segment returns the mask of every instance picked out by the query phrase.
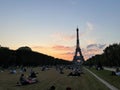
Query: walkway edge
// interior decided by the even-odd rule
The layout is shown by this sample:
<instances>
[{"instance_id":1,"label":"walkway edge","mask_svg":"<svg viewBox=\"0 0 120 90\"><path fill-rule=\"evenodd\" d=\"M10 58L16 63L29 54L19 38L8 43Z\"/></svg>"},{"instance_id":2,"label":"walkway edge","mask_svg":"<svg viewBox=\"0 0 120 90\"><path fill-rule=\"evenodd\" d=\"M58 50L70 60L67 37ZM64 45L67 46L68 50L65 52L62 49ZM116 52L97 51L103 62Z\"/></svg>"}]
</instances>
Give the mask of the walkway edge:
<instances>
[{"instance_id":1,"label":"walkway edge","mask_svg":"<svg viewBox=\"0 0 120 90\"><path fill-rule=\"evenodd\" d=\"M111 90L119 90L119 89L110 84L106 81L99 77L95 74L86 68L84 66L84 68L94 76L100 81L104 84Z\"/></svg>"}]
</instances>

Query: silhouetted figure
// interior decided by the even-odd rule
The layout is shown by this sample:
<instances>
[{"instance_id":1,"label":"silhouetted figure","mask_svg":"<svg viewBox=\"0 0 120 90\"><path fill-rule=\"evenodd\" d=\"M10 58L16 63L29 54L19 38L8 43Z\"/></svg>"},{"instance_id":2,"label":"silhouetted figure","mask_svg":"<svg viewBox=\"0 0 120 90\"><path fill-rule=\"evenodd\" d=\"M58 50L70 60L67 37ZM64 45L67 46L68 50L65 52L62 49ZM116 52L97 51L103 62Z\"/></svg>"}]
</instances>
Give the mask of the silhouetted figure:
<instances>
[{"instance_id":1,"label":"silhouetted figure","mask_svg":"<svg viewBox=\"0 0 120 90\"><path fill-rule=\"evenodd\" d=\"M103 68L100 62L99 61L96 67L96 70L103 70Z\"/></svg>"},{"instance_id":2,"label":"silhouetted figure","mask_svg":"<svg viewBox=\"0 0 120 90\"><path fill-rule=\"evenodd\" d=\"M26 72L28 70L25 68L23 68L23 71Z\"/></svg>"},{"instance_id":3,"label":"silhouetted figure","mask_svg":"<svg viewBox=\"0 0 120 90\"><path fill-rule=\"evenodd\" d=\"M112 70L111 75L115 76L116 74L114 70L113 72Z\"/></svg>"},{"instance_id":4,"label":"silhouetted figure","mask_svg":"<svg viewBox=\"0 0 120 90\"><path fill-rule=\"evenodd\" d=\"M64 74L63 69L63 67L61 66L59 67L60 73L60 74Z\"/></svg>"},{"instance_id":5,"label":"silhouetted figure","mask_svg":"<svg viewBox=\"0 0 120 90\"><path fill-rule=\"evenodd\" d=\"M51 86L49 90L55 90L55 86Z\"/></svg>"},{"instance_id":6,"label":"silhouetted figure","mask_svg":"<svg viewBox=\"0 0 120 90\"><path fill-rule=\"evenodd\" d=\"M71 90L71 88L69 87L67 87L66 90Z\"/></svg>"},{"instance_id":7,"label":"silhouetted figure","mask_svg":"<svg viewBox=\"0 0 120 90\"><path fill-rule=\"evenodd\" d=\"M19 82L20 80L21 85L25 85L30 83L29 80L27 80L24 76L24 74L21 74L20 78Z\"/></svg>"},{"instance_id":8,"label":"silhouetted figure","mask_svg":"<svg viewBox=\"0 0 120 90\"><path fill-rule=\"evenodd\" d=\"M119 68L116 68L116 72L120 72Z\"/></svg>"},{"instance_id":9,"label":"silhouetted figure","mask_svg":"<svg viewBox=\"0 0 120 90\"><path fill-rule=\"evenodd\" d=\"M35 72L33 71L31 72L29 77L32 78L36 78L37 77Z\"/></svg>"},{"instance_id":10,"label":"silhouetted figure","mask_svg":"<svg viewBox=\"0 0 120 90\"><path fill-rule=\"evenodd\" d=\"M45 71L46 67L44 66L43 66L41 71Z\"/></svg>"}]
</instances>

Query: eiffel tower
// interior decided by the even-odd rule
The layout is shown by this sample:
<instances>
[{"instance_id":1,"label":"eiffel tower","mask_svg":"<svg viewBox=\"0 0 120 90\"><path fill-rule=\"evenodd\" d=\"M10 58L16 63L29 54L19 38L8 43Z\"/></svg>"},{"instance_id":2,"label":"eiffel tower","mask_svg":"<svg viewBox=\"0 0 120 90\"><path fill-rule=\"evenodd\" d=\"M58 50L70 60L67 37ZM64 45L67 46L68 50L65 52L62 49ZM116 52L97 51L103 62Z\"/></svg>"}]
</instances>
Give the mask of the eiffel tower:
<instances>
[{"instance_id":1,"label":"eiffel tower","mask_svg":"<svg viewBox=\"0 0 120 90\"><path fill-rule=\"evenodd\" d=\"M73 63L76 64L80 65L84 62L84 58L82 54L81 49L79 45L79 29L78 28L76 29L77 33L77 38L76 47L75 54L73 58ZM79 56L78 54L79 52Z\"/></svg>"}]
</instances>

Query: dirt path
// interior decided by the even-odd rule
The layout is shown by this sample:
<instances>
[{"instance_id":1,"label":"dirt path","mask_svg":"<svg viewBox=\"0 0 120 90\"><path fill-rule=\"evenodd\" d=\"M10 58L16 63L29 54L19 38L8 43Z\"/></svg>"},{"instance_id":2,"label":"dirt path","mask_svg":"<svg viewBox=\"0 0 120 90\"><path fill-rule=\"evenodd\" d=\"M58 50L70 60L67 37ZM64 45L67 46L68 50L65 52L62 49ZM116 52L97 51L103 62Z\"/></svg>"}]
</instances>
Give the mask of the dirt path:
<instances>
[{"instance_id":1,"label":"dirt path","mask_svg":"<svg viewBox=\"0 0 120 90\"><path fill-rule=\"evenodd\" d=\"M104 84L111 90L119 90L119 89L110 84L104 80L99 77L95 74L86 68L84 69L86 70L92 74L94 76Z\"/></svg>"}]
</instances>

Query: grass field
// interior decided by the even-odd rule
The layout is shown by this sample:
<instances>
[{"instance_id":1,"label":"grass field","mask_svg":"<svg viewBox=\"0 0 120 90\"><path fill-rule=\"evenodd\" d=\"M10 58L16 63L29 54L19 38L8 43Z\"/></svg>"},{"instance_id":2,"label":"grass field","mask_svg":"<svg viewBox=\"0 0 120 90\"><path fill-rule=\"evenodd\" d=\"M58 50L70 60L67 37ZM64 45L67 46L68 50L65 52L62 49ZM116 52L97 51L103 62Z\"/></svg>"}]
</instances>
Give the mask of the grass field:
<instances>
[{"instance_id":1,"label":"grass field","mask_svg":"<svg viewBox=\"0 0 120 90\"><path fill-rule=\"evenodd\" d=\"M98 71L94 68L90 68L92 69L88 69L90 70L95 73L95 74L108 82L119 89L120 89L120 76L115 76L111 75L111 71L105 70L100 70Z\"/></svg>"},{"instance_id":2,"label":"grass field","mask_svg":"<svg viewBox=\"0 0 120 90\"><path fill-rule=\"evenodd\" d=\"M59 72L58 72L53 68L52 68L49 70L45 71L41 71L40 68L36 68L38 67L32 69L37 72L38 72L37 77L39 81L38 83L24 86L16 86L16 82L18 81L21 74L19 71L17 74L10 74L8 70L3 71L5 72L0 72L0 90L48 90L48 88L51 88L49 87L53 85L57 88L54 90L66 90L66 87L71 87L72 89L73 90L110 90L104 85L88 72L86 71L84 71L84 75L83 73L80 77L71 77L71 76L69 77L67 76L70 71L71 70L64 70L64 74L59 74ZM28 67L27 72L23 73L27 76L30 70L30 67L29 69Z\"/></svg>"}]
</instances>

